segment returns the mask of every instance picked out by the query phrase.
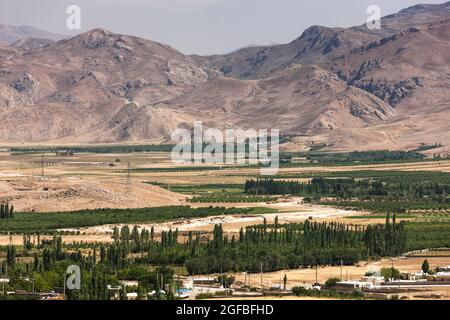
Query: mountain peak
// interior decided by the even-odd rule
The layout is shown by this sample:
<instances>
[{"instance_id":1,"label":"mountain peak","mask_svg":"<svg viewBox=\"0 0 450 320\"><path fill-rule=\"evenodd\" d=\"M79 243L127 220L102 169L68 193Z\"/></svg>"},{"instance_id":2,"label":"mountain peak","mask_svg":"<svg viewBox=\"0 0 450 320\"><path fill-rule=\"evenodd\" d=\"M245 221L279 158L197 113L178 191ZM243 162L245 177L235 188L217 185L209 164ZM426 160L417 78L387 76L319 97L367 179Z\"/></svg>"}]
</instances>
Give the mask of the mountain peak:
<instances>
[{"instance_id":1,"label":"mountain peak","mask_svg":"<svg viewBox=\"0 0 450 320\"><path fill-rule=\"evenodd\" d=\"M119 35L105 29L101 28L95 28L79 34L73 37L74 38L65 39L69 41L74 40L84 40L107 39L114 37Z\"/></svg>"},{"instance_id":2,"label":"mountain peak","mask_svg":"<svg viewBox=\"0 0 450 320\"><path fill-rule=\"evenodd\" d=\"M333 32L336 30L334 29L318 25L315 25L308 28L304 31L300 37L300 39L303 38L311 36L321 35L325 33Z\"/></svg>"},{"instance_id":3,"label":"mountain peak","mask_svg":"<svg viewBox=\"0 0 450 320\"><path fill-rule=\"evenodd\" d=\"M119 34L100 28L93 29L68 39L47 45L38 39L29 39L16 42L17 50L12 47L0 48L0 89L0 112L4 125L0 129L0 142L74 141L85 143L140 141L165 138L179 125L187 127L196 120L203 120L209 127L224 128L231 126L269 128L275 125L286 135L317 135L338 148L355 146L354 133L359 145L381 147L395 143L399 149L418 139L428 144L437 141L449 141L448 118L450 107L448 96L450 59L448 55L449 31L449 3L439 6L419 5L383 19L383 27L377 31L368 29L366 25L349 28L332 28L315 25L305 30L299 38L288 44L245 48L223 56L189 57L166 45L130 35ZM375 130L385 132L379 140L373 138Z\"/></svg>"},{"instance_id":4,"label":"mountain peak","mask_svg":"<svg viewBox=\"0 0 450 320\"><path fill-rule=\"evenodd\" d=\"M418 4L404 9L399 11L400 14L405 13L415 13L425 11L435 11L446 10L450 10L450 1L440 4Z\"/></svg>"},{"instance_id":5,"label":"mountain peak","mask_svg":"<svg viewBox=\"0 0 450 320\"><path fill-rule=\"evenodd\" d=\"M81 36L90 36L103 37L107 37L115 35L114 33L110 31L103 28L95 28L81 34Z\"/></svg>"},{"instance_id":6,"label":"mountain peak","mask_svg":"<svg viewBox=\"0 0 450 320\"><path fill-rule=\"evenodd\" d=\"M129 52L133 52L133 46L138 39L134 37L114 33L105 29L100 28L96 28L77 35L71 38L65 39L61 44L65 46L68 46L76 48L96 49L103 48L113 48L123 49ZM142 39L141 42L146 41Z\"/></svg>"}]
</instances>

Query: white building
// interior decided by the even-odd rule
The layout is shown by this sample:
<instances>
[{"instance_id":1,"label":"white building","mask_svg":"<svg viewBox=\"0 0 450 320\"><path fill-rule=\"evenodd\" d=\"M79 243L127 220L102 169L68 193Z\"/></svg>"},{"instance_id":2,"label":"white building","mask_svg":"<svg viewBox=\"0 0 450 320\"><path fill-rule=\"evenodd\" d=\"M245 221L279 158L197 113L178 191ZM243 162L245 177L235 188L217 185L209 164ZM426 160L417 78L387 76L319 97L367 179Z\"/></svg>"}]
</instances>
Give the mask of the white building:
<instances>
[{"instance_id":1,"label":"white building","mask_svg":"<svg viewBox=\"0 0 450 320\"><path fill-rule=\"evenodd\" d=\"M139 282L137 281L132 281L124 280L120 282L123 286L128 287L135 287L139 286Z\"/></svg>"},{"instance_id":2,"label":"white building","mask_svg":"<svg viewBox=\"0 0 450 320\"><path fill-rule=\"evenodd\" d=\"M136 300L138 298L138 294L135 292L131 292L133 293L127 293L126 296L127 296L127 300Z\"/></svg>"},{"instance_id":3,"label":"white building","mask_svg":"<svg viewBox=\"0 0 450 320\"><path fill-rule=\"evenodd\" d=\"M441 266L443 267L438 267L437 270L439 272L450 272L450 266Z\"/></svg>"},{"instance_id":4,"label":"white building","mask_svg":"<svg viewBox=\"0 0 450 320\"><path fill-rule=\"evenodd\" d=\"M401 273L401 279L404 280L417 281L422 280L426 278L427 274L426 274L422 271L414 273Z\"/></svg>"},{"instance_id":5,"label":"white building","mask_svg":"<svg viewBox=\"0 0 450 320\"><path fill-rule=\"evenodd\" d=\"M450 282L450 272L438 272L437 274L433 275L428 275L427 278L428 281L435 281L446 282Z\"/></svg>"},{"instance_id":6,"label":"white building","mask_svg":"<svg viewBox=\"0 0 450 320\"><path fill-rule=\"evenodd\" d=\"M361 282L366 283L372 284L373 286L377 286L382 284L385 280L384 277L378 276L365 276L361 278Z\"/></svg>"},{"instance_id":7,"label":"white building","mask_svg":"<svg viewBox=\"0 0 450 320\"><path fill-rule=\"evenodd\" d=\"M341 281L336 283L336 289L351 290L367 288L372 288L373 286L373 284L369 282L355 281Z\"/></svg>"}]
</instances>

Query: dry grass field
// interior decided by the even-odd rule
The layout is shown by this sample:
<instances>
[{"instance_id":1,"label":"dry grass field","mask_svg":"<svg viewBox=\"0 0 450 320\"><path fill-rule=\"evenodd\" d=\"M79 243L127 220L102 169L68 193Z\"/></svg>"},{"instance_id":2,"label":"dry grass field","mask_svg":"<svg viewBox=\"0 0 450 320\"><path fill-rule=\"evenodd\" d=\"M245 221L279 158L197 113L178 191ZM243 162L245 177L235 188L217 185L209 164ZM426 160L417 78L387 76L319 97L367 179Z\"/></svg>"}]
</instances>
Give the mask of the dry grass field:
<instances>
[{"instance_id":1,"label":"dry grass field","mask_svg":"<svg viewBox=\"0 0 450 320\"><path fill-rule=\"evenodd\" d=\"M405 272L419 272L424 259L428 259L430 266L430 270L439 266L443 266L450 265L450 257L401 257L392 259L383 259L379 261L363 261L354 266L341 266L333 266L319 267L317 271L317 278L320 283L324 283L327 279L335 277L340 279L342 269L342 280L359 280L367 272L375 272L379 271L384 267L389 267L393 266ZM283 283L283 278L285 274L288 279L288 287L292 287L301 285L314 283L316 280L316 268L309 268L307 269L285 270L263 274L263 286L269 286ZM260 287L261 283L261 279L260 274L245 275L240 273L235 275L238 281L243 281L245 280L253 286Z\"/></svg>"},{"instance_id":2,"label":"dry grass field","mask_svg":"<svg viewBox=\"0 0 450 320\"><path fill-rule=\"evenodd\" d=\"M144 207L183 204L186 197L143 182L168 184L197 185L213 183L218 184L229 184L244 183L247 178L259 173L259 169L241 168L217 170L206 170L175 172L134 172L128 175L128 169L149 168L173 168L177 166L170 161L170 153L97 154L82 153L71 156L60 156L50 154L12 154L0 151L0 200L13 202L18 211L69 211L90 208L107 208ZM349 172L357 170L389 170L450 172L450 161L437 161L394 164L349 166L311 166L280 169L279 174L289 174L311 172Z\"/></svg>"},{"instance_id":3,"label":"dry grass field","mask_svg":"<svg viewBox=\"0 0 450 320\"><path fill-rule=\"evenodd\" d=\"M334 267L329 266L317 268L317 279L319 283L324 283L327 279L334 278L341 278L344 280L360 280L366 272L379 272L381 268L394 266L403 272L419 272L424 259L428 260L431 269L441 266L450 265L450 257L423 257L419 258L413 257L402 257L391 259L383 259L379 261L363 261L354 266ZM287 288L298 286L310 285L316 282L316 269L312 268L308 269L286 270L268 273L263 273L262 279L263 287L269 287L275 285L283 286L283 279L286 274L287 278ZM450 286L446 287L436 287L413 289L405 295L410 299L415 299L420 295L426 296L429 295L441 295L446 299L450 299ZM255 274L247 275L240 273L235 275L237 280L250 284L255 287L261 287L261 274Z\"/></svg>"},{"instance_id":4,"label":"dry grass field","mask_svg":"<svg viewBox=\"0 0 450 320\"><path fill-rule=\"evenodd\" d=\"M17 211L36 211L40 212L71 211L85 209L108 208L132 208L180 205L185 202L186 197L143 182L138 177L116 172L128 169L128 163L132 160L140 166L144 166L155 162L159 163L164 161L164 157L158 153L147 156L140 154L84 154L62 157L51 154L42 155L37 154L12 155L4 153L0 155L0 200L13 202Z\"/></svg>"}]
</instances>

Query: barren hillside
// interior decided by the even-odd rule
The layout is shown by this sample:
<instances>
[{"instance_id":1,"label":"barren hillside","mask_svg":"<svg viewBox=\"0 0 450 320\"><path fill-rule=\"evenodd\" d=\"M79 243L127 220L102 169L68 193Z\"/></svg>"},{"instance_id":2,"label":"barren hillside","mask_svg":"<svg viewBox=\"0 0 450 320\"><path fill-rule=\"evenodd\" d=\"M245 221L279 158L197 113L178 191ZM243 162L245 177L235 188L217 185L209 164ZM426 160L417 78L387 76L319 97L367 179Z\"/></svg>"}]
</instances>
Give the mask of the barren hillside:
<instances>
[{"instance_id":1,"label":"barren hillside","mask_svg":"<svg viewBox=\"0 0 450 320\"><path fill-rule=\"evenodd\" d=\"M434 21L441 21L450 17L450 2L439 5L417 5L403 10L398 13L384 17L381 22L383 27L379 30L369 30L366 25L349 28L331 28L320 26L313 26L304 31L302 35L290 43L272 46L264 46L244 48L229 54L204 57L193 56L196 60L208 66L222 71L225 75L237 78L248 79L260 78L294 63L307 64L318 64L332 61L336 58L344 56L353 49L399 33L410 28Z\"/></svg>"},{"instance_id":2,"label":"barren hillside","mask_svg":"<svg viewBox=\"0 0 450 320\"><path fill-rule=\"evenodd\" d=\"M115 179L104 180L90 179L72 179L63 178L61 179L56 179L40 181L29 179L16 179L12 181L0 181L0 200L14 202L15 208L19 211L31 212L32 211L43 212L66 211L74 211L84 209L111 208L130 208L155 207L177 205L183 205L187 197L166 190L159 187L134 181L129 183Z\"/></svg>"},{"instance_id":3,"label":"barren hillside","mask_svg":"<svg viewBox=\"0 0 450 320\"><path fill-rule=\"evenodd\" d=\"M190 127L196 119L215 127L278 128L283 135L297 136L298 147L307 140L328 142L335 149L407 149L425 143L443 143L445 149L450 138L449 122L450 112L449 92L450 82L450 2L439 5L418 5L382 19L382 30L372 31L363 25L345 29L313 26L289 44L283 45L246 48L227 55L210 57L186 56L169 46L131 36L116 34L99 28L59 42L39 39L22 39L9 46L0 46L0 111L3 121L0 131L0 143L60 142L95 143L147 141L152 139L167 140L178 125Z\"/></svg>"},{"instance_id":4,"label":"barren hillside","mask_svg":"<svg viewBox=\"0 0 450 320\"><path fill-rule=\"evenodd\" d=\"M271 128L276 118L276 126L282 129L284 133L293 135L301 133L317 133L325 129L348 128L363 127L370 124L379 123L395 116L396 112L387 104L373 95L357 88L349 86L334 74L318 67L312 67L293 65L264 79L252 81L226 78L216 79L194 90L171 101L171 108L178 109L189 106L191 115L204 118L207 125L223 128L231 125L246 128Z\"/></svg>"},{"instance_id":5,"label":"barren hillside","mask_svg":"<svg viewBox=\"0 0 450 320\"><path fill-rule=\"evenodd\" d=\"M0 68L0 96L2 117L11 125L4 125L0 130L0 136L3 141L29 142L55 140L69 138L82 142L105 142L143 140L167 134L178 124L169 111L151 107L151 105L175 97L208 80L207 72L193 63L190 58L165 45L133 37L114 34L101 29L97 29L70 39L65 40L40 48L28 53L19 53L7 60L1 61Z\"/></svg>"},{"instance_id":6,"label":"barren hillside","mask_svg":"<svg viewBox=\"0 0 450 320\"><path fill-rule=\"evenodd\" d=\"M43 30L29 26L13 26L7 25L0 23L0 43L8 45L13 43L21 39L32 38L46 39L55 41L60 40L64 38L64 36L56 34Z\"/></svg>"}]
</instances>

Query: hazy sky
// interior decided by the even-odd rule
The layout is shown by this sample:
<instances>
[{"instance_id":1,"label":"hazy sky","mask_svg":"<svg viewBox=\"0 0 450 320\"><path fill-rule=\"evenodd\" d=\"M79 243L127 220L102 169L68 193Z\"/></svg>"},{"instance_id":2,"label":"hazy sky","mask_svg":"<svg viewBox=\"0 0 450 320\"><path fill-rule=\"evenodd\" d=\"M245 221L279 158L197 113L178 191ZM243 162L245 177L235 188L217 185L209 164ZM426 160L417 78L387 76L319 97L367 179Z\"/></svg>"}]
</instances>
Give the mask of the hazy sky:
<instances>
[{"instance_id":1,"label":"hazy sky","mask_svg":"<svg viewBox=\"0 0 450 320\"><path fill-rule=\"evenodd\" d=\"M257 44L287 43L298 37L304 29L312 25L337 26L352 26L364 23L368 16L365 11L369 5L375 4L381 7L383 16L418 3L442 3L446 0L315 0L308 1L302 0L68 0L0 0L0 22L13 25L30 25L66 35L75 34L66 28L66 7L71 4L80 5L82 12L82 32L99 26L118 33L126 33L169 44L187 54L196 53L200 54L225 53L245 46Z\"/></svg>"}]
</instances>

